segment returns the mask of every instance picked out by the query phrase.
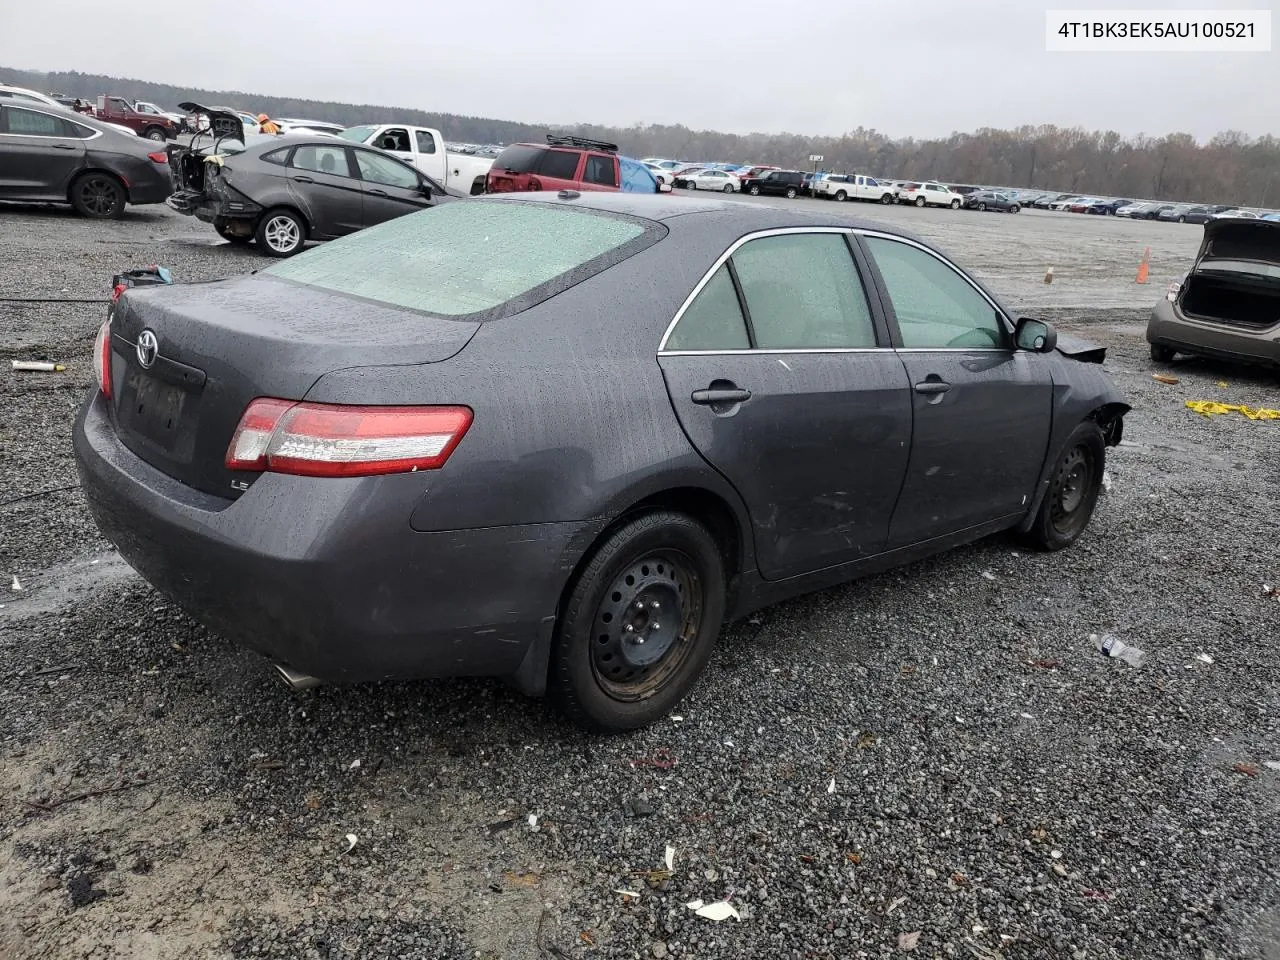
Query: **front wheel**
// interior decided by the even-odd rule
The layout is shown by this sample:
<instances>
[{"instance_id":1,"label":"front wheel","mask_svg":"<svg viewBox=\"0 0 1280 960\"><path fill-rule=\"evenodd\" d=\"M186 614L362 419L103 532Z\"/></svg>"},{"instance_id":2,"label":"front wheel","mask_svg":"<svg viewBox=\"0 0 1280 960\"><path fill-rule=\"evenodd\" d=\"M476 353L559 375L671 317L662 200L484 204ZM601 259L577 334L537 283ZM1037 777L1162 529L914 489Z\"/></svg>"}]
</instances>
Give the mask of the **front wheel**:
<instances>
[{"instance_id":1,"label":"front wheel","mask_svg":"<svg viewBox=\"0 0 1280 960\"><path fill-rule=\"evenodd\" d=\"M728 193L730 194L734 192L733 184L725 184L722 190L723 193Z\"/></svg>"},{"instance_id":2,"label":"front wheel","mask_svg":"<svg viewBox=\"0 0 1280 960\"><path fill-rule=\"evenodd\" d=\"M986 208L986 204L984 202L980 202L977 206L977 209L981 212L985 212Z\"/></svg>"},{"instance_id":3,"label":"front wheel","mask_svg":"<svg viewBox=\"0 0 1280 960\"><path fill-rule=\"evenodd\" d=\"M693 181L686 181L686 187L691 190L696 190L698 185Z\"/></svg>"},{"instance_id":4,"label":"front wheel","mask_svg":"<svg viewBox=\"0 0 1280 960\"><path fill-rule=\"evenodd\" d=\"M264 252L273 257L282 258L291 256L302 250L307 234L306 225L296 213L286 209L277 209L266 212L260 220L256 231L255 238L258 245Z\"/></svg>"},{"instance_id":5,"label":"front wheel","mask_svg":"<svg viewBox=\"0 0 1280 960\"><path fill-rule=\"evenodd\" d=\"M959 209L961 205L961 201L959 199L951 201L950 206L953 209Z\"/></svg>"},{"instance_id":6,"label":"front wheel","mask_svg":"<svg viewBox=\"0 0 1280 960\"><path fill-rule=\"evenodd\" d=\"M1176 219L1178 223L1185 223L1186 221L1186 217L1184 216L1180 216Z\"/></svg>"},{"instance_id":7,"label":"front wheel","mask_svg":"<svg viewBox=\"0 0 1280 960\"><path fill-rule=\"evenodd\" d=\"M593 731L618 732L647 726L669 713L693 686L710 657L723 620L726 598L724 562L717 544L707 529L691 517L668 510L640 516L617 529L596 549L574 582L556 629L547 688L571 720Z\"/></svg>"},{"instance_id":8,"label":"front wheel","mask_svg":"<svg viewBox=\"0 0 1280 960\"><path fill-rule=\"evenodd\" d=\"M885 205L894 203L896 199L894 195L885 193L887 194L882 195L880 202Z\"/></svg>"},{"instance_id":9,"label":"front wheel","mask_svg":"<svg viewBox=\"0 0 1280 960\"><path fill-rule=\"evenodd\" d=\"M760 195L760 188L756 185L752 185L749 190L750 195L755 196Z\"/></svg>"},{"instance_id":10,"label":"front wheel","mask_svg":"<svg viewBox=\"0 0 1280 960\"><path fill-rule=\"evenodd\" d=\"M148 127L144 134L146 138L154 141L163 142L168 139L166 134L162 127Z\"/></svg>"},{"instance_id":11,"label":"front wheel","mask_svg":"<svg viewBox=\"0 0 1280 960\"><path fill-rule=\"evenodd\" d=\"M786 199L794 199L797 195L797 190L793 187L789 187L786 191Z\"/></svg>"},{"instance_id":12,"label":"front wheel","mask_svg":"<svg viewBox=\"0 0 1280 960\"><path fill-rule=\"evenodd\" d=\"M926 205L926 201L924 197L917 197L914 202L916 207L923 207Z\"/></svg>"},{"instance_id":13,"label":"front wheel","mask_svg":"<svg viewBox=\"0 0 1280 960\"><path fill-rule=\"evenodd\" d=\"M1009 209L1009 213L1015 214L1019 212L1021 208L1018 204L1013 204Z\"/></svg>"},{"instance_id":14,"label":"front wheel","mask_svg":"<svg viewBox=\"0 0 1280 960\"><path fill-rule=\"evenodd\" d=\"M1098 424L1090 419L1076 427L1067 440L1050 477L1049 488L1026 537L1033 546L1046 551L1059 550L1071 545L1083 534L1093 514L1101 487L1105 461L1105 442Z\"/></svg>"}]
</instances>

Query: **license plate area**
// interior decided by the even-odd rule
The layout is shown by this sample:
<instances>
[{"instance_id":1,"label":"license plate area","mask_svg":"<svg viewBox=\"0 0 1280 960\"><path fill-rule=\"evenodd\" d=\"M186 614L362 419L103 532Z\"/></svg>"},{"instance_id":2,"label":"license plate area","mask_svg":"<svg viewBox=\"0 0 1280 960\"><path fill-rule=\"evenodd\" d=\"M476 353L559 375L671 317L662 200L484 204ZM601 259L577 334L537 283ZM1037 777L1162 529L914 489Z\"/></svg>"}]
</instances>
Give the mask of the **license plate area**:
<instances>
[{"instance_id":1,"label":"license plate area","mask_svg":"<svg viewBox=\"0 0 1280 960\"><path fill-rule=\"evenodd\" d=\"M128 374L117 415L127 429L169 455L181 460L184 446L189 449L189 444L182 443L184 414L189 414L189 404L196 397L176 385L166 383L135 369Z\"/></svg>"}]
</instances>

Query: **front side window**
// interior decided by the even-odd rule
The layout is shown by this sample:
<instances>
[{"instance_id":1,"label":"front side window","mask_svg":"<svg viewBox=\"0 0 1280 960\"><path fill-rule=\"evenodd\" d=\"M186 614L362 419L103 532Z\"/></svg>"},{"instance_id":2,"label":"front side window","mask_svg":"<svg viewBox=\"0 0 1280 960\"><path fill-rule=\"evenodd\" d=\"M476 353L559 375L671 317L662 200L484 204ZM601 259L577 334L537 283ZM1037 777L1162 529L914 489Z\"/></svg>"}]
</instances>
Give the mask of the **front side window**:
<instances>
[{"instance_id":1,"label":"front side window","mask_svg":"<svg viewBox=\"0 0 1280 960\"><path fill-rule=\"evenodd\" d=\"M345 148L336 146L304 145L295 149L290 165L295 168L341 177L351 177Z\"/></svg>"},{"instance_id":2,"label":"front side window","mask_svg":"<svg viewBox=\"0 0 1280 960\"><path fill-rule=\"evenodd\" d=\"M408 131L402 128L389 128L378 135L373 145L385 150L404 152L411 152Z\"/></svg>"},{"instance_id":3,"label":"front side window","mask_svg":"<svg viewBox=\"0 0 1280 960\"><path fill-rule=\"evenodd\" d=\"M412 170L391 158L379 155L367 150L355 150L356 160L361 179L369 182L409 189L417 187L419 183L419 176Z\"/></svg>"},{"instance_id":4,"label":"front side window","mask_svg":"<svg viewBox=\"0 0 1280 960\"><path fill-rule=\"evenodd\" d=\"M618 186L615 174L613 157L590 155L587 159L584 180L590 183L609 186Z\"/></svg>"},{"instance_id":5,"label":"front side window","mask_svg":"<svg viewBox=\"0 0 1280 960\"><path fill-rule=\"evenodd\" d=\"M878 237L867 237L866 242L879 269L893 306L904 348L990 349L1008 347L1007 333L995 309L968 281L936 256L910 244Z\"/></svg>"},{"instance_id":6,"label":"front side window","mask_svg":"<svg viewBox=\"0 0 1280 960\"><path fill-rule=\"evenodd\" d=\"M61 119L44 113L15 106L7 106L7 130L10 134L41 137L66 137L70 135L69 125Z\"/></svg>"},{"instance_id":7,"label":"front side window","mask_svg":"<svg viewBox=\"0 0 1280 960\"><path fill-rule=\"evenodd\" d=\"M732 260L739 279L758 349L867 348L876 346L874 328L866 295L844 236L836 233L807 233L764 237L749 241L733 253Z\"/></svg>"},{"instance_id":8,"label":"front side window","mask_svg":"<svg viewBox=\"0 0 1280 960\"><path fill-rule=\"evenodd\" d=\"M685 311L666 343L665 350L705 350L709 351L744 350L750 347L745 322L727 265L722 265L716 272Z\"/></svg>"}]
</instances>

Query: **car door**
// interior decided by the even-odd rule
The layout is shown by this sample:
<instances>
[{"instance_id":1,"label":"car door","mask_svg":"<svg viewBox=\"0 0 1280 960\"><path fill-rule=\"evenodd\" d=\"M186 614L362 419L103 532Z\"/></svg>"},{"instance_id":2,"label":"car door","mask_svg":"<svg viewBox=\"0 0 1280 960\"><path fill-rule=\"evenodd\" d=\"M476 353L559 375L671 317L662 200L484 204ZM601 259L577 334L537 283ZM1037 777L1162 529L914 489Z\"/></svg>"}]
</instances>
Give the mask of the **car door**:
<instances>
[{"instance_id":1,"label":"car door","mask_svg":"<svg viewBox=\"0 0 1280 960\"><path fill-rule=\"evenodd\" d=\"M955 267L922 245L896 237L865 232L860 239L875 267L876 281L890 319L890 328L911 382L914 417L910 464L889 531L888 548L902 547L980 525L1022 516L1027 510L1045 457L1052 417L1052 380L1045 356L1015 349L1008 323L995 304Z\"/></svg>"},{"instance_id":2,"label":"car door","mask_svg":"<svg viewBox=\"0 0 1280 960\"><path fill-rule=\"evenodd\" d=\"M324 239L346 235L363 227L363 199L361 185L352 169L349 148L342 144L301 144L293 152L287 170L289 191L309 221L313 239Z\"/></svg>"},{"instance_id":3,"label":"car door","mask_svg":"<svg viewBox=\"0 0 1280 960\"><path fill-rule=\"evenodd\" d=\"M581 189L585 191L610 191L619 189L618 163L616 156L607 154L587 153L582 176Z\"/></svg>"},{"instance_id":4,"label":"car door","mask_svg":"<svg viewBox=\"0 0 1280 960\"><path fill-rule=\"evenodd\" d=\"M71 180L85 163L85 136L98 134L46 110L10 105L0 106L0 197L19 199L49 199L66 200Z\"/></svg>"},{"instance_id":5,"label":"car door","mask_svg":"<svg viewBox=\"0 0 1280 960\"><path fill-rule=\"evenodd\" d=\"M911 428L911 393L904 366L889 344L884 318L873 311L845 231L835 228L773 230L737 242L680 311L659 348L659 360L675 411L691 443L739 492L751 517L759 572L768 579L780 579L872 555L883 549L890 519L906 470Z\"/></svg>"},{"instance_id":6,"label":"car door","mask_svg":"<svg viewBox=\"0 0 1280 960\"><path fill-rule=\"evenodd\" d=\"M424 180L421 174L409 165L368 149L352 148L363 195L363 226L369 227L430 206L435 201L423 191Z\"/></svg>"}]
</instances>

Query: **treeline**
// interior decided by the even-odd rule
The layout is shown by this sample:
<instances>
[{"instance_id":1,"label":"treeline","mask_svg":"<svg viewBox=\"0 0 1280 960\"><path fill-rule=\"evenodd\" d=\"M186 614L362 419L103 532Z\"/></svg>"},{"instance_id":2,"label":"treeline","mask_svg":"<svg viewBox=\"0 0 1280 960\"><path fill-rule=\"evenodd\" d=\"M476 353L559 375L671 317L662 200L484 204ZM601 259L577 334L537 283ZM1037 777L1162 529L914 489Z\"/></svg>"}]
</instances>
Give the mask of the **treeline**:
<instances>
[{"instance_id":1,"label":"treeline","mask_svg":"<svg viewBox=\"0 0 1280 960\"><path fill-rule=\"evenodd\" d=\"M447 140L481 143L506 143L541 139L551 129L618 142L625 154L694 160L765 163L810 170L809 154L823 154L822 169L895 177L940 179L947 182L1037 188L1133 198L1280 207L1280 140L1270 135L1255 139L1235 131L1221 133L1203 145L1187 133L1123 138L1119 133L1042 125L1003 130L989 128L932 139L895 139L861 126L839 137L811 137L787 133L738 135L692 130L680 125L654 125L617 128L586 124L570 126L514 122L397 107L266 96L235 91L211 91L73 72L38 73L0 68L0 81L87 99L106 92L155 102L170 110L183 100L229 105L277 116L295 116L350 125L391 120L439 128Z\"/></svg>"}]
</instances>

